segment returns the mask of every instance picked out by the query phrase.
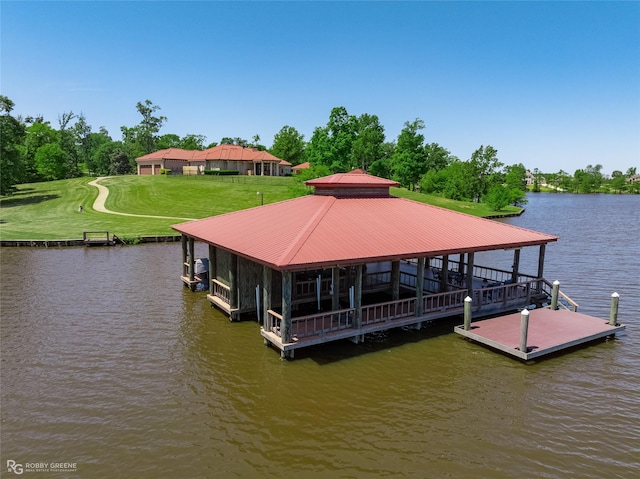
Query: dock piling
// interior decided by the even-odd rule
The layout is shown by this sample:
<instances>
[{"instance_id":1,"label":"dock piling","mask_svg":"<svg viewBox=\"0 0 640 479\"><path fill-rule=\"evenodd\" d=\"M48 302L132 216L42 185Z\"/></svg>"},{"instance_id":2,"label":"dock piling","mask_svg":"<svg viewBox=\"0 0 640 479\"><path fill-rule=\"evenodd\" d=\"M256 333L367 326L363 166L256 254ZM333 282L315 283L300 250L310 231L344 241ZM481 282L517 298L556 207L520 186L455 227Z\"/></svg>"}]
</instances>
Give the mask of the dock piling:
<instances>
[{"instance_id":1,"label":"dock piling","mask_svg":"<svg viewBox=\"0 0 640 479\"><path fill-rule=\"evenodd\" d=\"M557 310L558 308L558 302L559 290L560 282L557 280L553 282L552 293L551 304L550 309L553 310Z\"/></svg>"},{"instance_id":2,"label":"dock piling","mask_svg":"<svg viewBox=\"0 0 640 479\"><path fill-rule=\"evenodd\" d=\"M526 308L521 313L521 318L520 341L520 351L526 353L527 351L527 338L528 334L529 312Z\"/></svg>"},{"instance_id":3,"label":"dock piling","mask_svg":"<svg viewBox=\"0 0 640 479\"><path fill-rule=\"evenodd\" d=\"M619 301L619 294L615 291L611 296L611 304L609 324L612 326L616 326L617 324L618 311Z\"/></svg>"},{"instance_id":4,"label":"dock piling","mask_svg":"<svg viewBox=\"0 0 640 479\"><path fill-rule=\"evenodd\" d=\"M470 329L471 317L471 308L472 298L468 296L464 299L464 330L467 331Z\"/></svg>"}]
</instances>

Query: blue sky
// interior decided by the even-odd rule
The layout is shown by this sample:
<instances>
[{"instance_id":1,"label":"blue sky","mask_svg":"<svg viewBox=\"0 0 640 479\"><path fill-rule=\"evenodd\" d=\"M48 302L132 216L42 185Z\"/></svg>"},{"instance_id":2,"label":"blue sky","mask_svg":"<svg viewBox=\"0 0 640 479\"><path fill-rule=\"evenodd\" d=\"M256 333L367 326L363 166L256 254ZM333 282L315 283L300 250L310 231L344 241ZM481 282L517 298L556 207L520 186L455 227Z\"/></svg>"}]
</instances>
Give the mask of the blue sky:
<instances>
[{"instance_id":1,"label":"blue sky","mask_svg":"<svg viewBox=\"0 0 640 479\"><path fill-rule=\"evenodd\" d=\"M150 99L168 119L160 133L203 134L210 143L226 136L250 139L258 133L263 144L271 146L274 135L285 125L292 125L309 140L315 127L326 125L332 107L343 106L353 115L374 114L380 118L388 140L395 140L406 121L424 120L426 142L437 142L465 161L481 145L493 145L504 164L520 163L545 172L573 171L591 164L602 164L604 173L636 166L640 172L640 2L170 2L166 1L41 2L1 0L0 90L17 104L13 114L42 115L55 126L62 112L83 113L95 131L104 125L114 139L120 139L120 125L133 126L142 119L135 109L136 102Z\"/></svg>"}]
</instances>

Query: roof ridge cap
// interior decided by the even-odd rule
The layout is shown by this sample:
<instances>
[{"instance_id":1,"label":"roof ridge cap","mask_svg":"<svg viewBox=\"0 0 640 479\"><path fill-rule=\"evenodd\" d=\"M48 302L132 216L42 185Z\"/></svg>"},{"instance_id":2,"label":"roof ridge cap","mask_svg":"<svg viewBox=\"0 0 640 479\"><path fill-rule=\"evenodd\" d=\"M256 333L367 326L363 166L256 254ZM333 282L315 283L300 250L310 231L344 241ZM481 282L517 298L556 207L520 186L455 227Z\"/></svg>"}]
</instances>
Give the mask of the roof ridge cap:
<instances>
[{"instance_id":1,"label":"roof ridge cap","mask_svg":"<svg viewBox=\"0 0 640 479\"><path fill-rule=\"evenodd\" d=\"M323 197L309 196L315 198L323 198L324 202L324 205L316 211L316 212L310 219L302 230L291 243L291 245L280 257L276 263L286 267L293 258L300 250L309 237L327 213L336 200L336 198L329 196Z\"/></svg>"}]
</instances>

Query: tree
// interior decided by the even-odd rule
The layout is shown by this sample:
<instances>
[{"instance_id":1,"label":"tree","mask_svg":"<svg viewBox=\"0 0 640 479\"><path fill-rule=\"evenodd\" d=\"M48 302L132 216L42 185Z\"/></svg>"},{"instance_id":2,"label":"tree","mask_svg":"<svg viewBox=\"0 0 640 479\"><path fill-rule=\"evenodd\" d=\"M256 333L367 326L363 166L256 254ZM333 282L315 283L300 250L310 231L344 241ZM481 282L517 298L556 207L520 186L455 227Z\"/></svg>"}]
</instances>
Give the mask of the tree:
<instances>
[{"instance_id":1,"label":"tree","mask_svg":"<svg viewBox=\"0 0 640 479\"><path fill-rule=\"evenodd\" d=\"M35 163L37 171L44 180L56 180L68 178L71 167L68 154L62 148L59 143L48 143L38 148L35 155Z\"/></svg>"},{"instance_id":2,"label":"tree","mask_svg":"<svg viewBox=\"0 0 640 479\"><path fill-rule=\"evenodd\" d=\"M162 150L170 148L179 148L180 142L180 137L175 134L164 134L157 139L156 146L156 150Z\"/></svg>"},{"instance_id":3,"label":"tree","mask_svg":"<svg viewBox=\"0 0 640 479\"><path fill-rule=\"evenodd\" d=\"M485 200L488 206L494 211L500 211L511 202L511 196L510 191L508 187L504 185L493 185L488 191L486 195Z\"/></svg>"},{"instance_id":4,"label":"tree","mask_svg":"<svg viewBox=\"0 0 640 479\"><path fill-rule=\"evenodd\" d=\"M26 133L24 124L19 121L10 114L14 107L14 102L4 95L0 95L0 195L5 195L11 193L14 189L14 185L20 182L22 167L19 147L23 141Z\"/></svg>"},{"instance_id":5,"label":"tree","mask_svg":"<svg viewBox=\"0 0 640 479\"><path fill-rule=\"evenodd\" d=\"M146 154L150 153L154 151L155 143L157 139L157 135L163 124L168 119L164 116L152 116L160 107L153 104L148 98L144 103L140 102L136 103L136 108L143 118L138 127L138 133L139 141L143 146Z\"/></svg>"},{"instance_id":6,"label":"tree","mask_svg":"<svg viewBox=\"0 0 640 479\"><path fill-rule=\"evenodd\" d=\"M405 122L404 127L398 137L395 151L391 159L392 168L395 179L403 186L408 188L413 189L421 176L426 172L426 157L423 144L424 140L424 136L418 132L426 127L421 119L417 119L412 122Z\"/></svg>"},{"instance_id":7,"label":"tree","mask_svg":"<svg viewBox=\"0 0 640 479\"><path fill-rule=\"evenodd\" d=\"M357 127L356 123L357 121L356 117L348 114L346 108L341 106L333 108L326 126L316 128L309 143L306 148L306 152L307 160L313 165L324 165L328 167L331 172L345 172L351 170L352 152L352 145L354 140Z\"/></svg>"},{"instance_id":8,"label":"tree","mask_svg":"<svg viewBox=\"0 0 640 479\"><path fill-rule=\"evenodd\" d=\"M480 202L482 198L493 184L502 183L501 178L491 178L498 174L503 165L497 158L497 150L490 145L485 146L481 145L477 150L473 152L470 161L471 173L468 180L471 182L472 196L472 201Z\"/></svg>"},{"instance_id":9,"label":"tree","mask_svg":"<svg viewBox=\"0 0 640 479\"><path fill-rule=\"evenodd\" d=\"M132 167L129 158L123 150L118 146L114 150L109 157L109 175L115 175L126 174L131 173Z\"/></svg>"},{"instance_id":10,"label":"tree","mask_svg":"<svg viewBox=\"0 0 640 479\"><path fill-rule=\"evenodd\" d=\"M114 141L107 135L106 130L100 133L91 133L88 138L87 143L87 154L88 156L85 162L88 170L91 174L98 175L109 175L108 158L103 160L98 152L102 149L109 148L114 148L105 146L103 145L111 145Z\"/></svg>"},{"instance_id":11,"label":"tree","mask_svg":"<svg viewBox=\"0 0 640 479\"><path fill-rule=\"evenodd\" d=\"M202 135L192 134L188 134L180 139L179 147L183 149L192 150L204 150L204 143L206 140L206 136Z\"/></svg>"},{"instance_id":12,"label":"tree","mask_svg":"<svg viewBox=\"0 0 640 479\"><path fill-rule=\"evenodd\" d=\"M425 165L424 167L426 172L434 170L437 171L442 170L452 162L454 158L448 150L437 143L432 143L430 144L424 144L424 150L425 156L424 161Z\"/></svg>"},{"instance_id":13,"label":"tree","mask_svg":"<svg viewBox=\"0 0 640 479\"><path fill-rule=\"evenodd\" d=\"M35 182L43 179L36 164L36 154L39 148L45 145L55 143L59 143L59 133L49 125L48 122L35 122L26 128L26 135L23 143L20 147L22 163L22 170L20 178L20 182Z\"/></svg>"},{"instance_id":14,"label":"tree","mask_svg":"<svg viewBox=\"0 0 640 479\"><path fill-rule=\"evenodd\" d=\"M305 162L305 150L304 135L299 133L295 128L285 124L274 136L273 144L269 152L280 159L290 162L294 166Z\"/></svg>"},{"instance_id":15,"label":"tree","mask_svg":"<svg viewBox=\"0 0 640 479\"><path fill-rule=\"evenodd\" d=\"M384 131L384 127L381 125L377 116L365 113L356 119L356 128L355 137L352 142L351 163L352 168L360 168L364 171L368 171L370 165L379 160L383 154L383 146L385 138Z\"/></svg>"}]
</instances>

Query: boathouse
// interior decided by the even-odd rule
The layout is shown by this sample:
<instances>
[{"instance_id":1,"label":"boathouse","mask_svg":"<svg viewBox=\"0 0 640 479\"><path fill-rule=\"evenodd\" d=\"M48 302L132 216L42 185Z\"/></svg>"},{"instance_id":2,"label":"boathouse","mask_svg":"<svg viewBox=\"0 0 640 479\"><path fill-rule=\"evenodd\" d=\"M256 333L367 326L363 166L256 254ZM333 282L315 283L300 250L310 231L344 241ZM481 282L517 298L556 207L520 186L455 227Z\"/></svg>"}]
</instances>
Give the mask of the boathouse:
<instances>
[{"instance_id":1,"label":"boathouse","mask_svg":"<svg viewBox=\"0 0 640 479\"><path fill-rule=\"evenodd\" d=\"M550 302L553 285L543 278L546 245L558 237L393 196L389 191L397 182L365 174L334 174L305 182L315 190L312 195L172 226L182 234L183 283L192 288L202 279L196 275L194 241L208 243L208 300L232 319L253 316L259 319L264 341L280 350L283 357L292 357L295 349L341 339L363 341L367 333L408 326L419 328L424 321L462 314L467 296L471 297L474 318L546 305ZM513 260L510 270L475 264L475 254L483 251L498 251ZM522 248L537 248L537 271L520 272L520 255Z\"/></svg>"}]
</instances>

